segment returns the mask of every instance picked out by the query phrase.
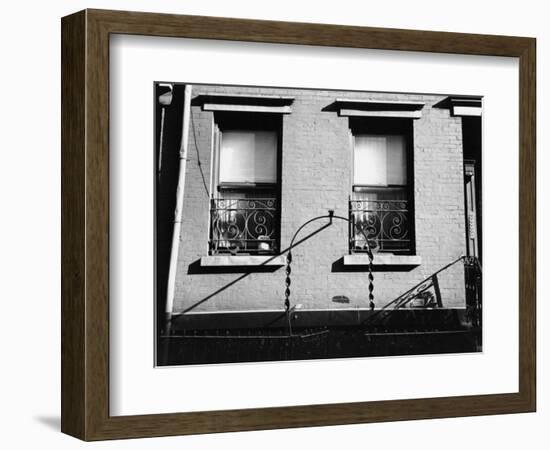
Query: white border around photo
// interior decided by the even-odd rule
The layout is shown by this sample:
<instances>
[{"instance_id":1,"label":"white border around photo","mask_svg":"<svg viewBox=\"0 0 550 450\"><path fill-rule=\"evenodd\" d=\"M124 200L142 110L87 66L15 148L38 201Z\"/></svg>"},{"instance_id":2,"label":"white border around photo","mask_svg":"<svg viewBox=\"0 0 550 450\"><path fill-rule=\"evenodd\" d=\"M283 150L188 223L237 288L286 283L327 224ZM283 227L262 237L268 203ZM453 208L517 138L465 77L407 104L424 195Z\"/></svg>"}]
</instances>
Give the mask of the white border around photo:
<instances>
[{"instance_id":1,"label":"white border around photo","mask_svg":"<svg viewBox=\"0 0 550 450\"><path fill-rule=\"evenodd\" d=\"M518 122L519 86L518 59L510 58L337 48L115 35L110 42L110 398L110 415L128 415L413 398L518 392L518 209L519 181ZM478 95L483 96L483 241L484 324L483 353L235 364L154 368L154 122L153 85L154 81L164 81L369 91Z\"/></svg>"}]
</instances>

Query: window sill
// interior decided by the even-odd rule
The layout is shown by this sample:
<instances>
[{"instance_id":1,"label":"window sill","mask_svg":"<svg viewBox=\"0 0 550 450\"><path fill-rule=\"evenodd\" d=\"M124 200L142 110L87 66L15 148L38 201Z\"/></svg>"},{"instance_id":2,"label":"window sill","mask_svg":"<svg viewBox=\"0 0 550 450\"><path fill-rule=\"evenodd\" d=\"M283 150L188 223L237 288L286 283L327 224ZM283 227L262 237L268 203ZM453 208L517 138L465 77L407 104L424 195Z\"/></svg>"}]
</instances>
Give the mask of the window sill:
<instances>
[{"instance_id":1,"label":"window sill","mask_svg":"<svg viewBox=\"0 0 550 450\"><path fill-rule=\"evenodd\" d=\"M413 267L421 265L421 257L416 255L404 255L382 254L374 254L373 265L376 266L404 266ZM354 254L350 255L345 255L343 262L344 266L368 266L370 262L368 256L365 254Z\"/></svg>"},{"instance_id":2,"label":"window sill","mask_svg":"<svg viewBox=\"0 0 550 450\"><path fill-rule=\"evenodd\" d=\"M229 267L258 266L282 266L286 264L286 255L267 255L263 256L251 255L240 255L236 256L232 255L214 255L210 256L202 257L200 261L201 267Z\"/></svg>"}]
</instances>

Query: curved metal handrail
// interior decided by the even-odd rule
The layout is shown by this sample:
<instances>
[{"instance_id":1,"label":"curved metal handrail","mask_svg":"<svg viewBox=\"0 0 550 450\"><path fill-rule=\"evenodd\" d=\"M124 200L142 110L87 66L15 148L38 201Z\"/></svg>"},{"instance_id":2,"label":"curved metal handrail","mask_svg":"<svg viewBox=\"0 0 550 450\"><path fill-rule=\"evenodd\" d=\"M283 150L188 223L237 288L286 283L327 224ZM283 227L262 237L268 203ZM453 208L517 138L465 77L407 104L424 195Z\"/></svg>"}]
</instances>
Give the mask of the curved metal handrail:
<instances>
[{"instance_id":1,"label":"curved metal handrail","mask_svg":"<svg viewBox=\"0 0 550 450\"><path fill-rule=\"evenodd\" d=\"M290 316L291 309L290 306L290 298L291 270L290 265L292 261L292 250L295 241L300 232L308 225L316 221L329 218L329 223L326 224L325 227L332 225L333 219L338 219L350 223L350 219L342 216L334 215L334 210L329 210L327 215L318 216L308 220L299 227L294 234L287 249L286 248L287 254L286 275L285 282L286 286L285 293L285 311L287 318L287 322L289 331L289 335L292 335L292 326ZM369 284L369 306L372 311L375 307L373 290L374 286L373 265L374 255L372 251L370 242L364 230L360 229L359 231L363 234L367 247L367 254L369 258L368 274Z\"/></svg>"}]
</instances>

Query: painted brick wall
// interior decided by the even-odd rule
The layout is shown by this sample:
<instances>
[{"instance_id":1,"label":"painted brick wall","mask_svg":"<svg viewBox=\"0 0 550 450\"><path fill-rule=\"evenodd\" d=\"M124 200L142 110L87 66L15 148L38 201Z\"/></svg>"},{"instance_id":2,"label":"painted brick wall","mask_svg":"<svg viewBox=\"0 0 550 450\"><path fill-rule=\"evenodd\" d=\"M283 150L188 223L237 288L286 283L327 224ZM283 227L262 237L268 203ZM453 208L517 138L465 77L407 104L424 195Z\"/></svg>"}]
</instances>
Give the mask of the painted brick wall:
<instances>
[{"instance_id":1,"label":"painted brick wall","mask_svg":"<svg viewBox=\"0 0 550 450\"><path fill-rule=\"evenodd\" d=\"M375 304L381 307L446 264L465 253L465 242L462 137L460 118L451 117L448 109L434 108L445 96L263 88L193 85L193 98L201 93L262 94L293 96L292 113L283 117L281 249L287 247L295 230L307 220L333 209L338 215L347 216L352 174L352 151L348 118L324 109L338 98L397 100L425 101L421 119L414 120L414 185L416 252L422 259L422 265L409 271L375 273ZM243 273L195 273L201 257L208 255L209 195L213 129L213 113L201 110L200 106L192 106L192 112L181 237L174 313L209 311L268 310L283 309L285 268L268 273L251 273L243 277ZM314 309L368 307L367 271L343 271L337 263L348 251L348 224L337 220L332 226L308 240L293 251L291 303ZM463 268L458 264L441 276L440 283L444 307L465 307ZM350 300L349 304L334 303L331 298L336 295L346 295ZM305 236L322 224L318 222L303 231ZM178 148L163 150L178 152Z\"/></svg>"}]
</instances>

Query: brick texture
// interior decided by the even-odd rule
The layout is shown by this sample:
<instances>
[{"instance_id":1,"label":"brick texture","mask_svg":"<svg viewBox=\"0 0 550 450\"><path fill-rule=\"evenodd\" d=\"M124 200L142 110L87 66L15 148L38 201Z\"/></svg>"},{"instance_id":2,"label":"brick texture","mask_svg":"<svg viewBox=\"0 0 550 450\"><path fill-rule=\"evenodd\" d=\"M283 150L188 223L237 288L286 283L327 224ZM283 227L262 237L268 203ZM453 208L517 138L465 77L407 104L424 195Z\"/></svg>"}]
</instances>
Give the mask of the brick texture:
<instances>
[{"instance_id":1,"label":"brick texture","mask_svg":"<svg viewBox=\"0 0 550 450\"><path fill-rule=\"evenodd\" d=\"M309 90L194 85L193 96L214 92L230 94L265 94L291 96L295 98L291 114L283 116L282 150L281 247L286 249L295 230L307 220L333 209L339 215L347 217L352 180L352 145L348 119L326 109L336 98L396 100L425 101L421 119L414 119L414 211L416 252L422 259L422 264L409 271L379 271L375 273L374 290L376 307L381 307L443 266L465 253L465 230L461 118L450 116L449 109L433 108L444 96ZM250 273L232 285L243 273L193 273L192 267L198 267L200 258L208 255L209 199L213 130L213 113L201 110L201 106L192 106L192 112L182 225L174 313L208 311L268 310L283 308L285 281L284 268L268 273ZM304 309L368 308L367 271L345 271L338 268L338 262L348 251L348 223L336 220L333 225L305 242L293 251L291 304L301 303ZM463 266L456 265L439 277L443 306L451 308L465 308ZM334 303L331 298L337 295L346 295L350 300L350 304ZM304 230L304 236L321 226L323 222L315 222ZM170 148L163 151L178 152L179 148Z\"/></svg>"}]
</instances>

